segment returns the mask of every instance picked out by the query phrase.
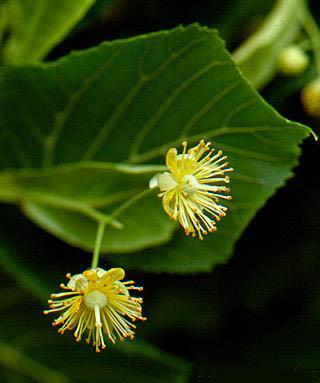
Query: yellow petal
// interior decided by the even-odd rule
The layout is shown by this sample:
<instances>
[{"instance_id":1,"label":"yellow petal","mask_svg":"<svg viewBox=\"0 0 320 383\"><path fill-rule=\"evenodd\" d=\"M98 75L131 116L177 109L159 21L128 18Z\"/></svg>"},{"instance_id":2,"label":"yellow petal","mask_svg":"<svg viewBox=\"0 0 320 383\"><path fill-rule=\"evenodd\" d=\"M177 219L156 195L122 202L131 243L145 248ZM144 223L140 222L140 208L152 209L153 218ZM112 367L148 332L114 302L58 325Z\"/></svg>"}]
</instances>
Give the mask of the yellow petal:
<instances>
[{"instance_id":1,"label":"yellow petal","mask_svg":"<svg viewBox=\"0 0 320 383\"><path fill-rule=\"evenodd\" d=\"M175 189L172 190L164 194L162 201L163 207L165 211L172 219L176 219L174 216L174 207L175 199L174 197L176 192Z\"/></svg>"},{"instance_id":2,"label":"yellow petal","mask_svg":"<svg viewBox=\"0 0 320 383\"><path fill-rule=\"evenodd\" d=\"M105 273L101 279L101 280L105 280L108 279L111 283L118 280L122 280L125 276L125 271L121 268L112 268L108 270L106 274Z\"/></svg>"},{"instance_id":3,"label":"yellow petal","mask_svg":"<svg viewBox=\"0 0 320 383\"><path fill-rule=\"evenodd\" d=\"M169 169L173 172L176 170L177 166L177 150L176 148L172 148L168 150L166 157L166 164Z\"/></svg>"},{"instance_id":4,"label":"yellow petal","mask_svg":"<svg viewBox=\"0 0 320 383\"><path fill-rule=\"evenodd\" d=\"M98 276L96 270L92 270L91 269L87 270L83 272L83 276L89 281L95 282L98 278Z\"/></svg>"}]
</instances>

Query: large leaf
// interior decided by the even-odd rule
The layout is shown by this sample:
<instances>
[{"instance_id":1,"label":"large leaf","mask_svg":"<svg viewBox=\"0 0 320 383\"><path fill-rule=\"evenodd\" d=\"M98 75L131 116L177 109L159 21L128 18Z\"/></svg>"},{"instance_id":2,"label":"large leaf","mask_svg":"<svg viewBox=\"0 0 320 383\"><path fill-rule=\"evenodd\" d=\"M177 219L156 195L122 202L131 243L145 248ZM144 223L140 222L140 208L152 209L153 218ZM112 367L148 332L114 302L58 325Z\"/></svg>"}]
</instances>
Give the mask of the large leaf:
<instances>
[{"instance_id":1,"label":"large leaf","mask_svg":"<svg viewBox=\"0 0 320 383\"><path fill-rule=\"evenodd\" d=\"M102 178L91 170L90 177L79 175L87 167L94 167L97 162L125 162L130 165L150 162L163 164L163 156L168 148L179 144L186 138L191 145L202 138L212 141L215 147L223 149L235 170L232 179L233 200L229 214L216 234L210 236L203 242L185 237L180 230L169 244L128 256L117 256L113 261L148 270L196 271L208 270L215 264L226 260L230 254L234 243L256 212L285 180L290 177L300 152L298 145L310 132L307 128L282 118L251 88L238 72L215 31L193 25L188 27L103 44L96 48L71 55L52 64L25 67L7 68L2 72L0 122L2 131L1 154L1 167L6 170L0 179L0 198L7 202L20 186L16 201L21 202L27 214L40 225L68 242L88 249L93 246L87 235L91 231L88 219L78 211L72 211L61 203L53 205L49 200L53 195L58 201L67 191L75 204L91 203L88 198L100 189L99 198L108 200L115 192L114 187L123 191L127 184L129 192L135 182L141 187L148 177L136 174L136 182L125 175L117 184L113 180L114 175ZM170 238L172 224L160 209L160 200L150 194L146 197L147 205L140 200L121 217L134 224L127 239L122 235L120 245L116 230L108 232L114 251L130 251L161 243ZM165 219L168 226L161 224L158 228L158 237L135 247L131 244L150 230L158 214L160 220ZM48 178L47 171L59 172L64 163L70 163L68 175ZM31 183L25 178L26 170L12 170L32 167L34 179ZM41 198L30 192L41 187ZM124 202L117 201L117 209Z\"/></svg>"},{"instance_id":2,"label":"large leaf","mask_svg":"<svg viewBox=\"0 0 320 383\"><path fill-rule=\"evenodd\" d=\"M17 63L32 62L40 59L46 56L55 45L61 41L64 37L85 14L90 7L94 4L96 0L70 0L66 1L58 0L9 0L9 15L11 23L11 34L4 51L4 57L7 63Z\"/></svg>"}]
</instances>

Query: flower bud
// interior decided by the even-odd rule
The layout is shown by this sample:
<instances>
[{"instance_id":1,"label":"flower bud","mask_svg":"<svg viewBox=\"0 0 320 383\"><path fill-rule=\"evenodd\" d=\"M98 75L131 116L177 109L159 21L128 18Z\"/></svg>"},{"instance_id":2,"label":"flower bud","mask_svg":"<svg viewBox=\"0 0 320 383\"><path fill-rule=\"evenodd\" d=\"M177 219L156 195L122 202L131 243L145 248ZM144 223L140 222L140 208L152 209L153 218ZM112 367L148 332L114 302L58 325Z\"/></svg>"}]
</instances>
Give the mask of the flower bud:
<instances>
[{"instance_id":1,"label":"flower bud","mask_svg":"<svg viewBox=\"0 0 320 383\"><path fill-rule=\"evenodd\" d=\"M320 77L318 77L312 81L304 87L301 93L301 101L303 105L305 112L311 116L320 116Z\"/></svg>"},{"instance_id":2,"label":"flower bud","mask_svg":"<svg viewBox=\"0 0 320 383\"><path fill-rule=\"evenodd\" d=\"M280 71L284 74L289 76L293 76L297 75L301 73L306 69L309 64L309 58L307 54L301 49L296 46L288 46L282 50L278 57L278 67Z\"/></svg>"}]
</instances>

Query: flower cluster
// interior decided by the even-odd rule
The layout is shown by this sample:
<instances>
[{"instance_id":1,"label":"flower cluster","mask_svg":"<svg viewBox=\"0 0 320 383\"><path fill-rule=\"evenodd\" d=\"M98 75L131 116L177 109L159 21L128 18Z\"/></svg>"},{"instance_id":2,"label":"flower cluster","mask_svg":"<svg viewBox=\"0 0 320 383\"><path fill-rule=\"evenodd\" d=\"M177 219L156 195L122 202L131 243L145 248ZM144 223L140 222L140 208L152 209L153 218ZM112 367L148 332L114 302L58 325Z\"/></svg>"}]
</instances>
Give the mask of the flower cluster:
<instances>
[{"instance_id":1,"label":"flower cluster","mask_svg":"<svg viewBox=\"0 0 320 383\"><path fill-rule=\"evenodd\" d=\"M187 235L197 236L203 240L203 235L216 230L216 221L220 221L221 217L226 215L227 208L218 203L220 199L230 200L232 197L226 194L231 190L223 184L229 183L229 177L225 174L233 171L226 161L227 156L223 156L222 151L215 152L210 142L206 143L202 139L198 145L187 150L187 143L183 141L182 145L183 149L182 154L178 154L177 149L173 148L169 149L166 156L166 162L169 172L165 172L158 175L150 181L150 187L158 186L161 192L158 196L162 197L163 208L172 220L178 220L184 229Z\"/></svg>"},{"instance_id":2,"label":"flower cluster","mask_svg":"<svg viewBox=\"0 0 320 383\"><path fill-rule=\"evenodd\" d=\"M106 347L105 338L108 338L111 343L115 343L116 339L124 340L126 338L133 339L136 326L132 323L138 319L143 321L147 318L142 316L142 298L132 297L130 291L142 291L142 287L136 287L134 281L123 282L125 275L123 268L112 268L107 271L97 267L105 227L105 223L101 222L98 228L92 264L92 268L87 270L80 274L73 275L67 274L68 283L59 285L65 291L58 293L52 294L48 302L50 307L44 314L60 312L60 316L53 321L53 326L59 326L58 332L62 334L67 330L74 330L74 335L77 341L81 341L82 337L86 335L86 342L94 345L96 352ZM211 146L210 142L206 143L202 139L197 145L187 150L187 142L182 142L183 150L179 155L176 148L169 149L166 158L167 171L157 175L150 180L150 188L159 187L164 211L174 220L178 220L187 234L203 239L203 235L216 230L216 222L226 215L227 208L219 203L220 199L230 200L229 189L226 185L230 180L226 174L233 171L221 151L216 152ZM135 201L137 197L133 197L131 201ZM125 203L130 207L130 201Z\"/></svg>"},{"instance_id":3,"label":"flower cluster","mask_svg":"<svg viewBox=\"0 0 320 383\"><path fill-rule=\"evenodd\" d=\"M116 340L116 336L121 340L128 338L133 339L135 326L132 322L138 319L143 321L147 318L141 317L142 307L141 309L142 298L135 298L130 295L130 290L141 291L143 287L138 287L134 286L134 281L121 282L126 274L122 268L113 268L107 271L100 268L86 270L81 274L77 274L73 276L66 274L69 281L67 285L61 284L60 287L66 291L55 294L51 294L51 298L48 302L50 306L49 310L44 311L45 314L57 312L63 312L53 323L54 326L61 326L58 331L61 335L67 330L71 330L75 329L74 334L77 341L81 341L83 334L86 334L86 343L92 342L97 352L106 347L104 338L104 334L114 344Z\"/></svg>"}]
</instances>

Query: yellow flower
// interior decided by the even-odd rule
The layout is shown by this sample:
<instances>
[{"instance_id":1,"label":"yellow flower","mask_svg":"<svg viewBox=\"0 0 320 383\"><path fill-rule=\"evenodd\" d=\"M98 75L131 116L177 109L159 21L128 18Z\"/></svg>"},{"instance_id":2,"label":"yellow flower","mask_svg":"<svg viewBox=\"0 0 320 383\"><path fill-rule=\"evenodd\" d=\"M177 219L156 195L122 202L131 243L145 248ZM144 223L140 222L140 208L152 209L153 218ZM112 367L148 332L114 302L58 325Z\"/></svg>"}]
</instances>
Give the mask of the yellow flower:
<instances>
[{"instance_id":1,"label":"yellow flower","mask_svg":"<svg viewBox=\"0 0 320 383\"><path fill-rule=\"evenodd\" d=\"M166 156L166 163L170 172L165 172L160 174L150 181L150 187L158 186L161 192L159 195L162 199L164 209L171 219L179 221L185 231L186 235L192 234L193 238L198 235L202 241L204 235L208 232L212 232L216 230L216 221L220 221L220 218L226 215L227 208L219 204L220 199L230 200L232 198L225 194L231 190L220 183L229 183L229 177L224 174L233 171L225 161L227 157L223 155L221 151L215 152L215 150L210 148L211 143L205 143L202 139L197 146L190 148L187 152L187 142L182 142L183 152L178 155L176 147L169 149Z\"/></svg>"},{"instance_id":2,"label":"yellow flower","mask_svg":"<svg viewBox=\"0 0 320 383\"><path fill-rule=\"evenodd\" d=\"M84 271L83 273L72 276L69 274L65 275L69 280L68 285L61 284L60 287L67 291L51 295L49 302L50 309L45 311L44 314L55 312L64 311L53 323L54 326L61 326L58 332L62 334L67 330L75 329L74 334L77 341L81 340L83 333L87 334L86 343L92 342L97 352L106 347L104 340L105 334L113 344L117 335L121 341L125 338L133 339L135 326L132 322L137 319L146 320L141 315L142 308L141 307L142 299L130 296L129 290L142 291L142 287L134 287L134 281L121 282L126 274L122 268L113 268L107 271L99 268Z\"/></svg>"}]
</instances>

